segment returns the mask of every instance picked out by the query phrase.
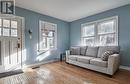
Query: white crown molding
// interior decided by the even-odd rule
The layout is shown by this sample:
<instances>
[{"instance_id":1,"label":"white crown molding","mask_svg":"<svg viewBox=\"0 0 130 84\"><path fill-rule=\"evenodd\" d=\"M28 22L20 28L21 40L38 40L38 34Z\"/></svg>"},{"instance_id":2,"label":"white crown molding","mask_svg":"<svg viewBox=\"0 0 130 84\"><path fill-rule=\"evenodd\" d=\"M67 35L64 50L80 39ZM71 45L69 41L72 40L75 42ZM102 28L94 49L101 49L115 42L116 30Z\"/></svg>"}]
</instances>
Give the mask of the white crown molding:
<instances>
[{"instance_id":1,"label":"white crown molding","mask_svg":"<svg viewBox=\"0 0 130 84\"><path fill-rule=\"evenodd\" d=\"M120 69L130 70L130 67L126 66L120 66Z\"/></svg>"}]
</instances>

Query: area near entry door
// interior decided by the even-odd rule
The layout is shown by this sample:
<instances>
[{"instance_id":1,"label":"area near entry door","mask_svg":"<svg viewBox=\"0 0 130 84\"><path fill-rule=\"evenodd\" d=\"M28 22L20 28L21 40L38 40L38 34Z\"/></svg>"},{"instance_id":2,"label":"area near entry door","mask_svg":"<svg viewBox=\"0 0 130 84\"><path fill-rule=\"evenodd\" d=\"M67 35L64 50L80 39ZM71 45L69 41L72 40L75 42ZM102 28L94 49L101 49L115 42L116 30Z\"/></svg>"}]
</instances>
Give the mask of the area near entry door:
<instances>
[{"instance_id":1,"label":"area near entry door","mask_svg":"<svg viewBox=\"0 0 130 84\"><path fill-rule=\"evenodd\" d=\"M2 70L3 68L3 72L12 70L16 69L21 68L22 58L22 19L21 19L17 17L10 17L4 18L6 17L0 17L0 66Z\"/></svg>"}]
</instances>

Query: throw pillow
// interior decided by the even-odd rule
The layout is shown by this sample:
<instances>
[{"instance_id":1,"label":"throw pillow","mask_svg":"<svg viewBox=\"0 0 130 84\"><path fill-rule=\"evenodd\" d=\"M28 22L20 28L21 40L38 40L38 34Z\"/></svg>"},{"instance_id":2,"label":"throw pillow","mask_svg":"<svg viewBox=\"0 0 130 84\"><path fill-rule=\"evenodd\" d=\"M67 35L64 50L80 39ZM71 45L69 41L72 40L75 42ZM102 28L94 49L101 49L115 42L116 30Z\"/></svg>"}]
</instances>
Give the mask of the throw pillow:
<instances>
[{"instance_id":1,"label":"throw pillow","mask_svg":"<svg viewBox=\"0 0 130 84\"><path fill-rule=\"evenodd\" d=\"M111 51L106 51L102 54L101 59L104 61L108 61L109 56L116 53L117 52Z\"/></svg>"}]
</instances>

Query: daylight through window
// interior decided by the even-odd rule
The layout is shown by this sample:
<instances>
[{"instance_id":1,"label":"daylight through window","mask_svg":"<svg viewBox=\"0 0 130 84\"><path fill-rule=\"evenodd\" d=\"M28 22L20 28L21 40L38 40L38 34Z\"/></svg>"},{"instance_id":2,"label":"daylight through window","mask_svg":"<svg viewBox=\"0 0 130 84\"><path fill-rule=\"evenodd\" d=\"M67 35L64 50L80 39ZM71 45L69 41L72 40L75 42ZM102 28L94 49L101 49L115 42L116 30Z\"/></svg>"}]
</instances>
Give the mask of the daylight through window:
<instances>
[{"instance_id":1,"label":"daylight through window","mask_svg":"<svg viewBox=\"0 0 130 84\"><path fill-rule=\"evenodd\" d=\"M81 34L81 39L82 45L95 46L117 46L118 44L118 25L117 27L118 23L118 18L116 15L115 17L107 18L108 19L99 20L94 22L82 24L81 32L82 36Z\"/></svg>"},{"instance_id":2,"label":"daylight through window","mask_svg":"<svg viewBox=\"0 0 130 84\"><path fill-rule=\"evenodd\" d=\"M57 25L55 24L43 21L39 21L39 27L40 25L39 32L39 50L42 51L43 51L56 48L56 44L57 30Z\"/></svg>"}]
</instances>

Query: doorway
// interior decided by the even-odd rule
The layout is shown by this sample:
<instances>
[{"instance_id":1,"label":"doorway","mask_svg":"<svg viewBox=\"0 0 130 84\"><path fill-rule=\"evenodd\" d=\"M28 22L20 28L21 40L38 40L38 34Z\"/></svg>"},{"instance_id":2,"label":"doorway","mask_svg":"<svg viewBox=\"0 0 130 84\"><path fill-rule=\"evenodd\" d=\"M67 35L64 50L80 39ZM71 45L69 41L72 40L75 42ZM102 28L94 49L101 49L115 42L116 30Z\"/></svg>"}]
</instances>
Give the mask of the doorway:
<instances>
[{"instance_id":1,"label":"doorway","mask_svg":"<svg viewBox=\"0 0 130 84\"><path fill-rule=\"evenodd\" d=\"M17 69L21 69L22 67L22 57L23 41L23 37L24 39L23 34L24 34L23 27L23 20L25 20L21 17L17 16L10 16L6 17L0 16L0 71L3 72L12 71Z\"/></svg>"}]
</instances>

